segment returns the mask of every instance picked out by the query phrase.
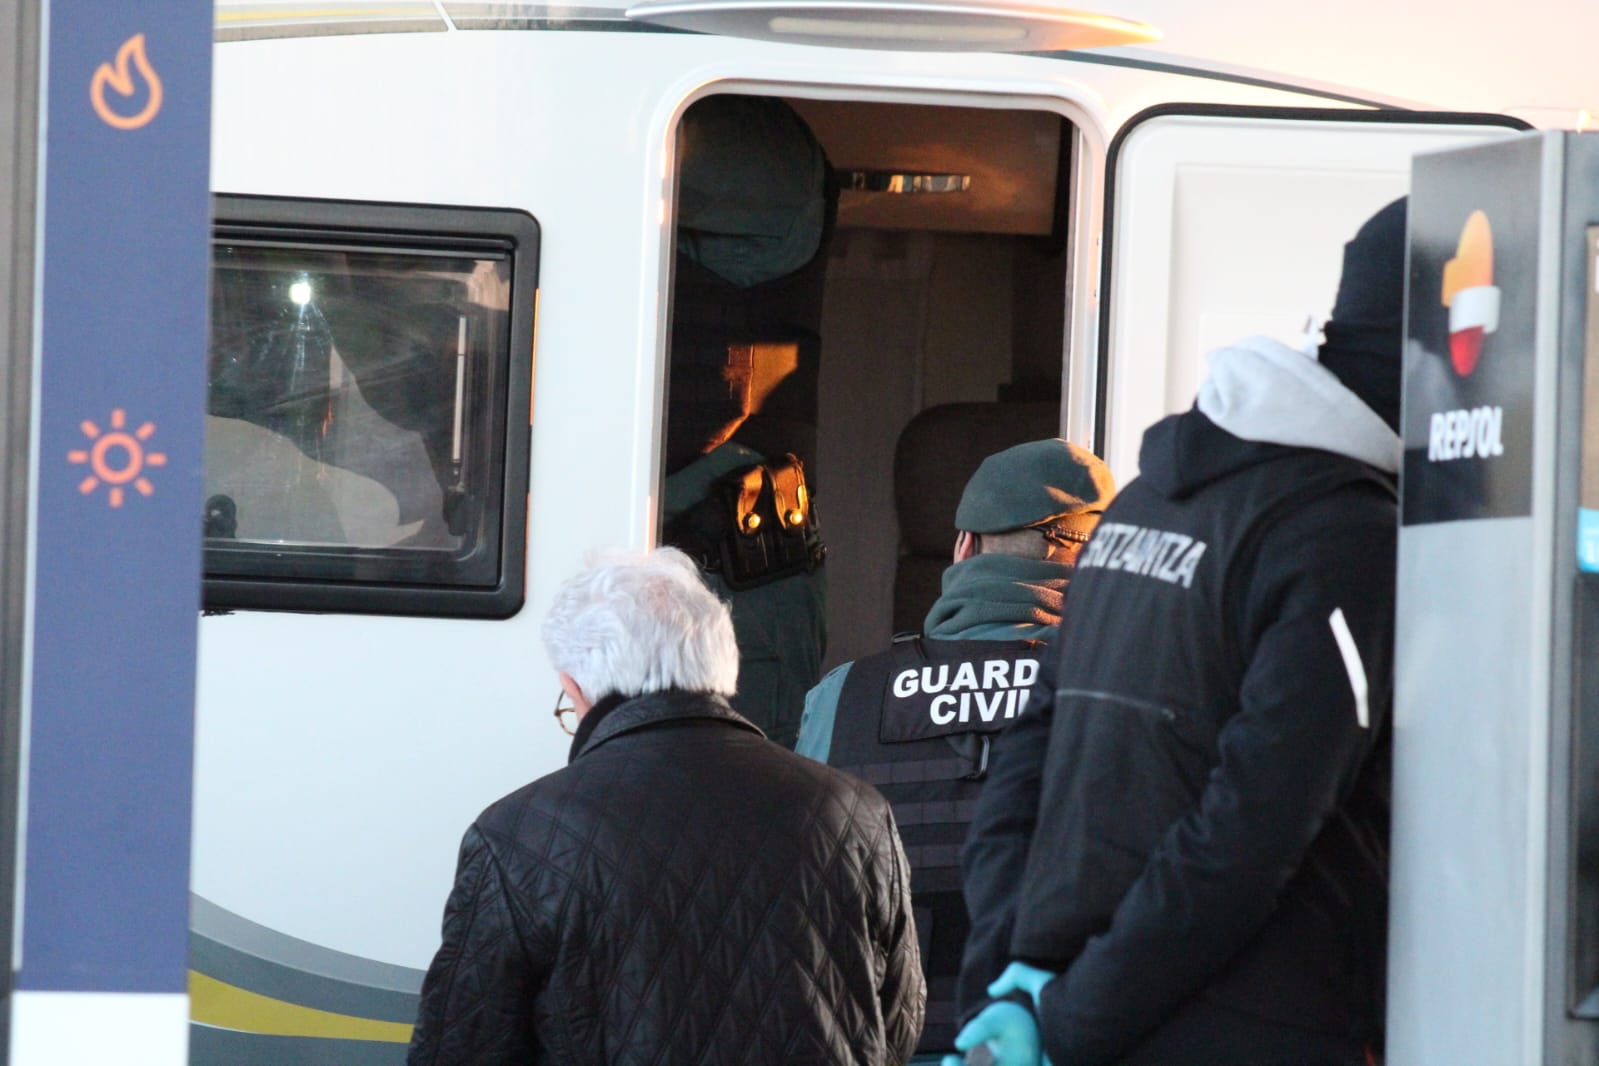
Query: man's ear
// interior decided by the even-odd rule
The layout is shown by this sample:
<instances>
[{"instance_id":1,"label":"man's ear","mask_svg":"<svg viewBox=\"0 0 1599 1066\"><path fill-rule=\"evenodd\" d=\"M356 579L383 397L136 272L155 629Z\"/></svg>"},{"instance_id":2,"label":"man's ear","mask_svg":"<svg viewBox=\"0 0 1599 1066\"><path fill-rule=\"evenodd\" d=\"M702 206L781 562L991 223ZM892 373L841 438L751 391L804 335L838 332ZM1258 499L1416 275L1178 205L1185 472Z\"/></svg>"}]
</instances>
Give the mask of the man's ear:
<instances>
[{"instance_id":1,"label":"man's ear","mask_svg":"<svg viewBox=\"0 0 1599 1066\"><path fill-rule=\"evenodd\" d=\"M953 562L958 563L968 560L977 554L977 536L968 531L958 531L953 553Z\"/></svg>"},{"instance_id":2,"label":"man's ear","mask_svg":"<svg viewBox=\"0 0 1599 1066\"><path fill-rule=\"evenodd\" d=\"M558 672L558 678L562 689L572 701L580 720L592 706L592 701L588 699L579 685L571 676L563 672Z\"/></svg>"}]
</instances>

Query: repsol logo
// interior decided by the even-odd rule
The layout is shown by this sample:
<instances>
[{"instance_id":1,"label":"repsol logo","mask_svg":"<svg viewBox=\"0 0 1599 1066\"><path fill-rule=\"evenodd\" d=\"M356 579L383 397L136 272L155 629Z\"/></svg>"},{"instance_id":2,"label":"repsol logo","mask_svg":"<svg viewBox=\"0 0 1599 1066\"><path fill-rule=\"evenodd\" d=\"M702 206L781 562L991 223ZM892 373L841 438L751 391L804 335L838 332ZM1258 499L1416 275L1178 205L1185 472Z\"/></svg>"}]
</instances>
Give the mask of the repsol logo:
<instances>
[{"instance_id":1,"label":"repsol logo","mask_svg":"<svg viewBox=\"0 0 1599 1066\"><path fill-rule=\"evenodd\" d=\"M1119 570L1190 587L1199 563L1207 547L1206 543L1184 534L1119 523L1100 523L1076 563L1078 569L1096 568Z\"/></svg>"},{"instance_id":2,"label":"repsol logo","mask_svg":"<svg viewBox=\"0 0 1599 1066\"><path fill-rule=\"evenodd\" d=\"M1433 413L1430 422L1428 460L1434 462L1450 461L1462 459L1495 457L1503 454L1502 431L1503 407L1483 406L1476 408Z\"/></svg>"},{"instance_id":3,"label":"repsol logo","mask_svg":"<svg viewBox=\"0 0 1599 1066\"><path fill-rule=\"evenodd\" d=\"M982 722L991 722L999 718L1014 718L1026 704L1031 686L1038 674L1039 664L1036 659L1022 658L1015 661L991 660L976 664L971 662L947 663L903 670L892 680L893 695L903 700L926 695L932 696L928 712L933 724L940 726L971 721L974 713ZM979 680L978 665L982 668Z\"/></svg>"}]
</instances>

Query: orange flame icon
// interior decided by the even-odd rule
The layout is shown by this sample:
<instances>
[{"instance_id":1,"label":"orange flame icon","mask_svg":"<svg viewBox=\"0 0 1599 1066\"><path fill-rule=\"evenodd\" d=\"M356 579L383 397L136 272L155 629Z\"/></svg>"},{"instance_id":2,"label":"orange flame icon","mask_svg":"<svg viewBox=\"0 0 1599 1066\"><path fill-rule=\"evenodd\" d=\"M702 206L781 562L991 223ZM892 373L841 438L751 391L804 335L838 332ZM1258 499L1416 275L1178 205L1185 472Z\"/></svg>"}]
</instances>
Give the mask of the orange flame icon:
<instances>
[{"instance_id":1,"label":"orange flame icon","mask_svg":"<svg viewBox=\"0 0 1599 1066\"><path fill-rule=\"evenodd\" d=\"M80 423L80 430L94 444L88 449L75 449L68 452L68 461L75 464L88 464L93 472L79 483L79 492L84 495L90 494L104 482L108 487L108 501L111 507L120 508L124 500L124 492L121 486L130 482L140 494L147 497L153 494L155 488L142 474L145 467L165 466L167 459L166 454L147 450L145 443L157 429L153 423L145 422L132 432L127 431L125 413L121 408L111 411L111 432L104 432L93 422L86 420Z\"/></svg>"},{"instance_id":2,"label":"orange flame icon","mask_svg":"<svg viewBox=\"0 0 1599 1066\"><path fill-rule=\"evenodd\" d=\"M140 33L131 37L119 47L114 66L108 63L100 64L91 80L90 97L93 108L102 120L114 128L128 130L141 128L154 119L162 104L162 83L146 57L144 34ZM135 69L148 88L148 98L142 110L131 116L122 114L111 107L106 98L107 86L125 100L134 97L137 85L133 73Z\"/></svg>"},{"instance_id":3,"label":"orange flame icon","mask_svg":"<svg viewBox=\"0 0 1599 1066\"><path fill-rule=\"evenodd\" d=\"M1477 209L1469 215L1460 234L1456 256L1444 264L1441 297L1443 305L1449 308L1451 362L1459 376L1468 376L1474 371L1484 348L1486 337L1498 329L1502 291L1494 285L1493 241L1490 222L1485 212Z\"/></svg>"}]
</instances>

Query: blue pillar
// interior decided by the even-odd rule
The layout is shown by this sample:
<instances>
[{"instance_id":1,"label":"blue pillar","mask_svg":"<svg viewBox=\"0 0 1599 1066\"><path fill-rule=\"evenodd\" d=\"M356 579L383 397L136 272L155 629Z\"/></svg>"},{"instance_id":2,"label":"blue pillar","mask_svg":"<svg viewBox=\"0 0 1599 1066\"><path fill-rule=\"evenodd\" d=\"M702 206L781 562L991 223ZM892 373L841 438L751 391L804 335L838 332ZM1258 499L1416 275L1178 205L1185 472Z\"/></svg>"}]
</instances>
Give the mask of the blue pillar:
<instances>
[{"instance_id":1,"label":"blue pillar","mask_svg":"<svg viewBox=\"0 0 1599 1066\"><path fill-rule=\"evenodd\" d=\"M37 369L34 529L31 556L31 670L24 701L18 936L11 1018L11 1066L69 1062L184 1063L187 1039L186 957L196 632L200 592L200 514L209 270L209 142L212 4L198 0L51 0L45 6L45 129L37 222L40 287L35 308Z\"/></svg>"}]
</instances>

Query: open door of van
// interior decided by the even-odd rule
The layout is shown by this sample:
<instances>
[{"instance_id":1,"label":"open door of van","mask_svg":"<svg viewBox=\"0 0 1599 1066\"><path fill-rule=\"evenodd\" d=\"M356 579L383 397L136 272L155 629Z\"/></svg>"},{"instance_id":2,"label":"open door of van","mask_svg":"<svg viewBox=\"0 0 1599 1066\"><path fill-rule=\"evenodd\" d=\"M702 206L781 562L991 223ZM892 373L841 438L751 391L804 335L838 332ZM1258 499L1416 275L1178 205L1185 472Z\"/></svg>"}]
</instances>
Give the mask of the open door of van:
<instances>
[{"instance_id":1,"label":"open door of van","mask_svg":"<svg viewBox=\"0 0 1599 1066\"><path fill-rule=\"evenodd\" d=\"M1205 372L1207 352L1248 335L1265 334L1295 346L1314 344L1335 297L1344 244L1371 213L1408 190L1412 156L1513 134L1529 127L1516 118L1484 114L1168 105L1143 111L1120 128L1108 152L1097 364L1081 377L1093 380L1093 440L1122 485L1135 475L1143 430L1162 416L1190 407ZM1087 420L1086 405L1073 401L1072 415Z\"/></svg>"}]
</instances>

